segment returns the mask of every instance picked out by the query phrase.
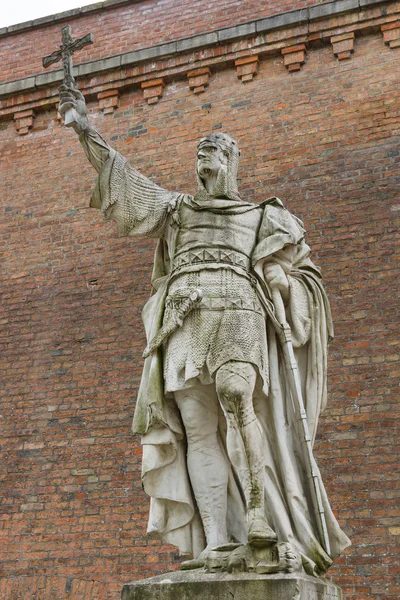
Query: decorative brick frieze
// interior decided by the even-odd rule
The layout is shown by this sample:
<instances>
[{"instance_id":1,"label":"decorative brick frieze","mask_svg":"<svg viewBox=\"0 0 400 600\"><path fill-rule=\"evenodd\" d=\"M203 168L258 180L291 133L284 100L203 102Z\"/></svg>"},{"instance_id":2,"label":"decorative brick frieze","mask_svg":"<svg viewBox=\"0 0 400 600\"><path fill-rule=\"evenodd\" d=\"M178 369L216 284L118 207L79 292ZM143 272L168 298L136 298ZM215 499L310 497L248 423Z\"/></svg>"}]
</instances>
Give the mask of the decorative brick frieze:
<instances>
[{"instance_id":1,"label":"decorative brick frieze","mask_svg":"<svg viewBox=\"0 0 400 600\"><path fill-rule=\"evenodd\" d=\"M387 23L381 26L381 30L384 38L384 42L391 48L396 48L400 46L400 21L396 21L391 23Z\"/></svg>"},{"instance_id":2,"label":"decorative brick frieze","mask_svg":"<svg viewBox=\"0 0 400 600\"><path fill-rule=\"evenodd\" d=\"M200 68L189 72L188 71L187 76L189 80L189 86L192 91L196 94L203 93L208 86L211 73L210 69L207 67L204 68Z\"/></svg>"},{"instance_id":3,"label":"decorative brick frieze","mask_svg":"<svg viewBox=\"0 0 400 600\"><path fill-rule=\"evenodd\" d=\"M116 89L112 89L102 92L98 92L97 96L99 103L99 109L103 111L104 114L112 114L118 106L119 102L119 91Z\"/></svg>"},{"instance_id":4,"label":"decorative brick frieze","mask_svg":"<svg viewBox=\"0 0 400 600\"><path fill-rule=\"evenodd\" d=\"M17 131L20 135L24 135L28 134L30 129L33 127L34 121L35 113L33 109L28 109L23 111L14 113L14 119Z\"/></svg>"},{"instance_id":5,"label":"decorative brick frieze","mask_svg":"<svg viewBox=\"0 0 400 600\"><path fill-rule=\"evenodd\" d=\"M143 96L149 105L158 103L159 99L163 96L164 82L163 78L153 79L155 80L146 81L141 83L141 87L143 90Z\"/></svg>"},{"instance_id":6,"label":"decorative brick frieze","mask_svg":"<svg viewBox=\"0 0 400 600\"><path fill-rule=\"evenodd\" d=\"M349 32L344 34L333 36L331 38L331 42L335 56L337 57L339 61L351 58L351 56L354 51L354 42L355 36L354 32Z\"/></svg>"},{"instance_id":7,"label":"decorative brick frieze","mask_svg":"<svg viewBox=\"0 0 400 600\"><path fill-rule=\"evenodd\" d=\"M305 61L306 49L306 44L299 44L281 50L284 60L284 64L290 73L291 72L299 71L302 65Z\"/></svg>"},{"instance_id":8,"label":"decorative brick frieze","mask_svg":"<svg viewBox=\"0 0 400 600\"><path fill-rule=\"evenodd\" d=\"M83 63L75 67L74 74L79 78L79 86L86 97L98 99L99 107L105 114L113 112L118 106L119 98L126 90L136 86L142 88L146 101L150 104L157 103L163 94L164 80L189 79L189 87L197 94L203 93L209 84L211 72L235 66L238 77L243 83L254 80L262 57L282 54L288 72L298 71L305 61L306 48L316 53L322 44L331 43L334 53L340 61L349 58L354 51L355 37L370 35L381 29L386 43L393 49L400 45L400 3L388 1L359 0L358 8L351 2L328 2L316 10L306 9L284 13L238 26L168 42L129 52ZM37 113L56 105L58 98L57 86L62 80L62 70L32 75L27 71L27 78L0 83L0 120L13 119L15 114L32 108ZM255 52L254 56L246 56L250 51Z\"/></svg>"},{"instance_id":9,"label":"decorative brick frieze","mask_svg":"<svg viewBox=\"0 0 400 600\"><path fill-rule=\"evenodd\" d=\"M257 75L259 66L259 59L257 55L241 58L235 61L235 65L237 70L237 76L243 83L251 81Z\"/></svg>"}]
</instances>

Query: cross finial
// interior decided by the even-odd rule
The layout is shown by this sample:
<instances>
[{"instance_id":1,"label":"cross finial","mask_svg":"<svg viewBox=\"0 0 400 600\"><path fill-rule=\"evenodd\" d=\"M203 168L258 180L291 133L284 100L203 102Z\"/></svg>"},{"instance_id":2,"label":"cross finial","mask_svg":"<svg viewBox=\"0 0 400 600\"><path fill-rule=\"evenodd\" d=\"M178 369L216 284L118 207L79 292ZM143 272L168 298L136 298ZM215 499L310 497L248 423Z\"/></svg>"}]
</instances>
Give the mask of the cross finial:
<instances>
[{"instance_id":1,"label":"cross finial","mask_svg":"<svg viewBox=\"0 0 400 600\"><path fill-rule=\"evenodd\" d=\"M62 44L58 50L43 58L43 67L46 68L62 59L63 63L64 77L64 84L70 87L73 87L75 82L73 75L72 54L85 46L93 43L93 35L90 33L74 41L71 34L71 27L67 25L61 28L62 36Z\"/></svg>"}]
</instances>

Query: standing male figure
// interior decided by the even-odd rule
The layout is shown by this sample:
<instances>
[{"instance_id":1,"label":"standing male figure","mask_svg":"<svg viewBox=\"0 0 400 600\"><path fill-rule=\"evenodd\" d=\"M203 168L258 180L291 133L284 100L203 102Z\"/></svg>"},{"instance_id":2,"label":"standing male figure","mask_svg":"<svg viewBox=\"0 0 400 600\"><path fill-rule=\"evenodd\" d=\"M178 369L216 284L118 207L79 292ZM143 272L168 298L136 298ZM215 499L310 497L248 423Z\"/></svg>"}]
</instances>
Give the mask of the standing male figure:
<instances>
[{"instance_id":1,"label":"standing male figure","mask_svg":"<svg viewBox=\"0 0 400 600\"><path fill-rule=\"evenodd\" d=\"M332 330L329 306L321 282L319 270L310 260L302 223L287 211L276 197L259 205L242 201L237 188L238 146L227 134L215 133L201 139L197 149L197 192L195 196L166 191L143 176L89 126L84 98L76 89L60 86L60 113L74 107L80 117L73 125L88 159L99 174L90 205L101 210L106 219L114 219L121 234L158 238L152 282L154 292L143 310L148 345L132 430L143 435L143 485L151 499L148 531L179 547L181 552L195 557L185 565L189 568L201 567L214 547L226 547L231 543L267 546L276 542L289 545L309 572L323 573L349 542L333 515L323 487L321 491L331 551L329 556L320 537L314 509L308 469L303 460L302 439L285 372L280 345L265 308L271 307L271 292L278 289L284 301L287 319L291 327L311 435L314 441L318 417L326 402L326 346Z\"/></svg>"}]
</instances>

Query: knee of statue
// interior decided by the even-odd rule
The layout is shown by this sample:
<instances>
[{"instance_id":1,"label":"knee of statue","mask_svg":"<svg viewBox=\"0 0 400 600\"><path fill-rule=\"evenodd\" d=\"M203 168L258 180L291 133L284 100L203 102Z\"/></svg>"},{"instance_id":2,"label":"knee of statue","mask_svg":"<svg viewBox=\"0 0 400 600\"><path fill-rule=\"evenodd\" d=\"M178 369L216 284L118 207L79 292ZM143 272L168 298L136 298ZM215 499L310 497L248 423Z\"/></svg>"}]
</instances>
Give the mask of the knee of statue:
<instances>
[{"instance_id":1,"label":"knee of statue","mask_svg":"<svg viewBox=\"0 0 400 600\"><path fill-rule=\"evenodd\" d=\"M218 397L224 409L228 412L238 415L252 399L252 389L248 384L239 374L235 374L231 372L225 374L224 367L222 367L218 372L216 380L216 389Z\"/></svg>"}]
</instances>

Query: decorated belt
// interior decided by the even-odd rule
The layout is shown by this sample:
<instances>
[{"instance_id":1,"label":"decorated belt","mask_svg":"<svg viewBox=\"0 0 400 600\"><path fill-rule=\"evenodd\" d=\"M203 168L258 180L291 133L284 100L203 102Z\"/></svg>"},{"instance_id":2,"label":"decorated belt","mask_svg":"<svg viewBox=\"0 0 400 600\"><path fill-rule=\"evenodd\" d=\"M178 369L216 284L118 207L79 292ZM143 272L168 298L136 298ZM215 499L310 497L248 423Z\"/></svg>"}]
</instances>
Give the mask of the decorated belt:
<instances>
[{"instance_id":1,"label":"decorated belt","mask_svg":"<svg viewBox=\"0 0 400 600\"><path fill-rule=\"evenodd\" d=\"M249 271L250 269L250 258L244 254L236 251L216 248L215 249L204 248L187 251L173 258L172 272L183 267L199 264L218 263L237 266Z\"/></svg>"},{"instance_id":2,"label":"decorated belt","mask_svg":"<svg viewBox=\"0 0 400 600\"><path fill-rule=\"evenodd\" d=\"M248 299L233 297L229 297L203 296L203 290L199 288L195 289L180 288L166 298L165 305L165 315L164 322L161 328L149 342L143 353L144 358L148 357L163 344L164 341L176 330L183 325L183 322L190 312L197 309L220 310L219 311L228 309L239 310L249 310L264 315L263 310L259 302L255 299Z\"/></svg>"},{"instance_id":3,"label":"decorated belt","mask_svg":"<svg viewBox=\"0 0 400 600\"><path fill-rule=\"evenodd\" d=\"M217 311L222 311L227 309L240 310L248 310L262 314L264 313L260 303L257 299L250 299L239 297L213 296L204 295L197 303L194 308L199 309L205 309ZM187 292L185 295L184 287L166 298L165 305L166 310L179 311L182 304L189 295Z\"/></svg>"}]
</instances>

